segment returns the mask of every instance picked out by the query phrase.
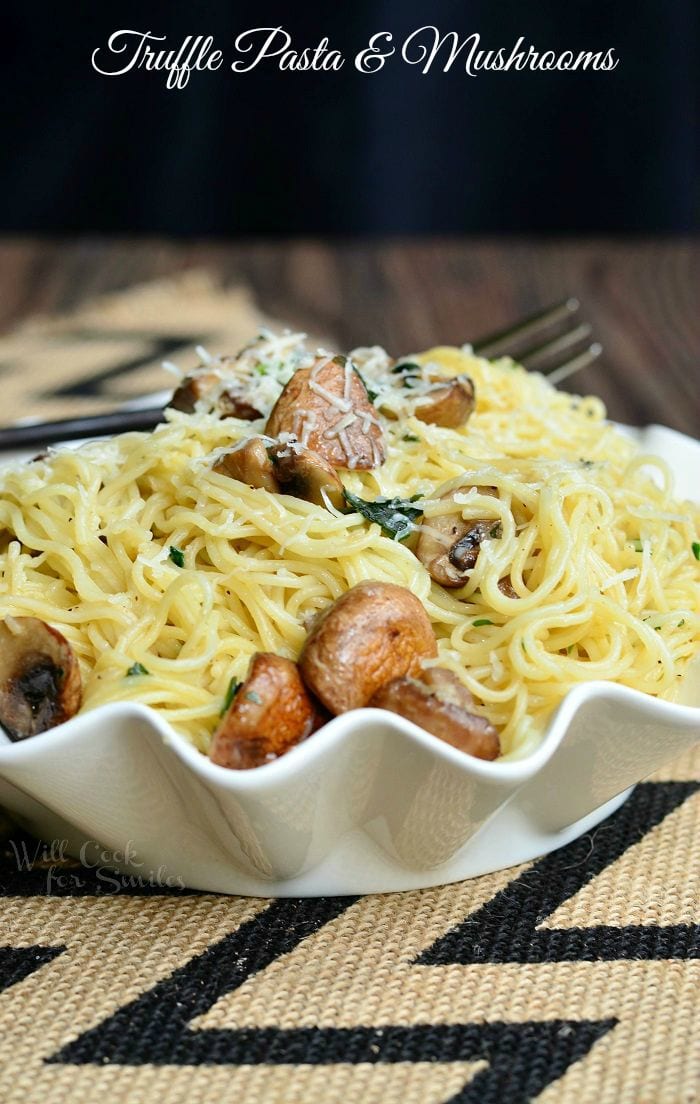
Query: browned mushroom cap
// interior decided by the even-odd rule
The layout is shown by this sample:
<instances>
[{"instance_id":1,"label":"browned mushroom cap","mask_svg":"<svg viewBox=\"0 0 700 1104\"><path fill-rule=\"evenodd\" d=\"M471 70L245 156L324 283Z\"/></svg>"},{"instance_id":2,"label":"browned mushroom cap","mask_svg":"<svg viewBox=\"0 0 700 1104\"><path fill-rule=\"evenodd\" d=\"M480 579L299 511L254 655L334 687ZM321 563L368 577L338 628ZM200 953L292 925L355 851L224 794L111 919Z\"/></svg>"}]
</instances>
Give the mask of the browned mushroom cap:
<instances>
[{"instance_id":1,"label":"browned mushroom cap","mask_svg":"<svg viewBox=\"0 0 700 1104\"><path fill-rule=\"evenodd\" d=\"M463 751L482 759L493 760L500 754L500 743L497 730L487 719L471 711L474 699L452 672L438 668L431 668L423 673L420 680L405 677L396 679L380 689L369 702L370 706L389 710L407 718L442 740Z\"/></svg>"},{"instance_id":2,"label":"browned mushroom cap","mask_svg":"<svg viewBox=\"0 0 700 1104\"><path fill-rule=\"evenodd\" d=\"M170 407L185 413L195 413L197 403L205 400L209 402L212 412L218 413L220 417L236 417L242 420L251 421L262 416L261 412L248 401L241 386L234 384L224 387L221 377L216 373L204 370L200 370L185 378L175 391L169 403Z\"/></svg>"},{"instance_id":3,"label":"browned mushroom cap","mask_svg":"<svg viewBox=\"0 0 700 1104\"><path fill-rule=\"evenodd\" d=\"M371 469L381 464L385 458L382 430L361 379L345 357L318 357L312 367L297 370L285 387L274 406L267 423L266 433L274 438L286 433L294 435L307 447L336 468Z\"/></svg>"},{"instance_id":4,"label":"browned mushroom cap","mask_svg":"<svg viewBox=\"0 0 700 1104\"><path fill-rule=\"evenodd\" d=\"M81 678L78 662L68 641L57 630L35 617L9 617L0 623L0 723L13 741L41 733L66 721L78 711L82 696Z\"/></svg>"},{"instance_id":5,"label":"browned mushroom cap","mask_svg":"<svg viewBox=\"0 0 700 1104\"><path fill-rule=\"evenodd\" d=\"M337 509L342 511L345 507L343 485L333 466L321 456L295 442L285 444L277 443L270 447L269 453L275 476L279 484L281 492L292 495L326 507L329 501Z\"/></svg>"},{"instance_id":6,"label":"browned mushroom cap","mask_svg":"<svg viewBox=\"0 0 700 1104\"><path fill-rule=\"evenodd\" d=\"M499 523L493 519L463 519L458 512L429 517L421 524L415 553L424 565L435 582L447 588L461 587L465 581L465 572L472 569L476 563L482 539L500 535ZM477 487L481 494L497 495L496 487ZM451 501L456 491L451 491L441 497ZM466 488L459 488L462 494Z\"/></svg>"},{"instance_id":7,"label":"browned mushroom cap","mask_svg":"<svg viewBox=\"0 0 700 1104\"><path fill-rule=\"evenodd\" d=\"M475 388L470 376L461 375L452 379L446 380L444 384L416 402L414 409L415 417L425 423L448 427L459 427L467 422L475 407ZM431 376L429 380L433 383L441 382L442 377Z\"/></svg>"},{"instance_id":8,"label":"browned mushroom cap","mask_svg":"<svg viewBox=\"0 0 700 1104\"><path fill-rule=\"evenodd\" d=\"M280 488L264 440L260 437L252 437L239 446L221 455L213 465L213 471L238 480L254 488L261 488L271 492L278 492Z\"/></svg>"},{"instance_id":9,"label":"browned mushroom cap","mask_svg":"<svg viewBox=\"0 0 700 1104\"><path fill-rule=\"evenodd\" d=\"M256 653L252 658L246 680L239 688L215 733L209 755L212 761L222 766L237 769L253 768L280 756L307 737L327 719L305 688L296 664L290 660L271 653Z\"/></svg>"},{"instance_id":10,"label":"browned mushroom cap","mask_svg":"<svg viewBox=\"0 0 700 1104\"><path fill-rule=\"evenodd\" d=\"M333 714L364 706L379 688L394 678L419 672L421 658L436 656L435 638L426 612L419 600L406 588L384 582L363 582L353 587L339 598L315 621L306 640L299 662L304 681Z\"/></svg>"}]
</instances>

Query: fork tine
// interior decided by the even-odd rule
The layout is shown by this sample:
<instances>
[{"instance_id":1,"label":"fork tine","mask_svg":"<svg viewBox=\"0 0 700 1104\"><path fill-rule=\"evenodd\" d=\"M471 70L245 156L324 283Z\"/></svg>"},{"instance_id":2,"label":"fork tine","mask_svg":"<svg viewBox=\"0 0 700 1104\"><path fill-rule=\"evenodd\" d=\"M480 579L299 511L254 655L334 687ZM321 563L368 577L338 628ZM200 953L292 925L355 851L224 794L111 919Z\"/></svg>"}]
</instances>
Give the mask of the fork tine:
<instances>
[{"instance_id":1,"label":"fork tine","mask_svg":"<svg viewBox=\"0 0 700 1104\"><path fill-rule=\"evenodd\" d=\"M592 363L602 354L603 350L600 343L594 342L583 352L569 361L561 365L548 374L548 379L550 383L557 384L571 375L587 367Z\"/></svg>"},{"instance_id":2,"label":"fork tine","mask_svg":"<svg viewBox=\"0 0 700 1104\"><path fill-rule=\"evenodd\" d=\"M521 341L575 314L581 305L575 297L569 297L525 318L515 325L488 335L472 343L473 351L481 356L492 357L505 354L519 345Z\"/></svg>"},{"instance_id":3,"label":"fork tine","mask_svg":"<svg viewBox=\"0 0 700 1104\"><path fill-rule=\"evenodd\" d=\"M581 344L592 335L592 327L587 323L583 323L574 328L537 347L519 354L518 360L522 365L530 370L541 370L548 375L557 368L557 364L551 363L556 356L561 364L561 354L567 354L574 351L575 347ZM550 369L540 367L550 362Z\"/></svg>"}]
</instances>

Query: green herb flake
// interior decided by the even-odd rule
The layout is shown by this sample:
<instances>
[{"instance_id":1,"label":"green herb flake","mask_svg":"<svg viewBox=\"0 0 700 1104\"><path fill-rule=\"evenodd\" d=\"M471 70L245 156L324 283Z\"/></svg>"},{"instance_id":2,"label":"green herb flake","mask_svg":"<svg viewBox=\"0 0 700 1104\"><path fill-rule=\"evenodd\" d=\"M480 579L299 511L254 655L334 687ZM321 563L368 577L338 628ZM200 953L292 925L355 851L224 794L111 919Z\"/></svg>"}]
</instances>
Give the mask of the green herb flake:
<instances>
[{"instance_id":1,"label":"green herb flake","mask_svg":"<svg viewBox=\"0 0 700 1104\"><path fill-rule=\"evenodd\" d=\"M682 620L677 623L677 627L680 628L684 626L685 624L685 619L680 619Z\"/></svg>"},{"instance_id":2,"label":"green herb flake","mask_svg":"<svg viewBox=\"0 0 700 1104\"><path fill-rule=\"evenodd\" d=\"M367 394L369 401L373 404L378 396L378 393L370 389L366 381L358 369L353 364L353 370L360 380Z\"/></svg>"},{"instance_id":3,"label":"green herb flake","mask_svg":"<svg viewBox=\"0 0 700 1104\"><path fill-rule=\"evenodd\" d=\"M139 662L135 662L127 671L125 676L129 677L147 675L151 674L146 667Z\"/></svg>"},{"instance_id":4,"label":"green herb flake","mask_svg":"<svg viewBox=\"0 0 700 1104\"><path fill-rule=\"evenodd\" d=\"M691 546L694 558L698 561L700 561L700 542L693 542Z\"/></svg>"},{"instance_id":5,"label":"green herb flake","mask_svg":"<svg viewBox=\"0 0 700 1104\"><path fill-rule=\"evenodd\" d=\"M572 644L567 647L566 652L567 650L567 655L570 655L573 650L575 645L573 644Z\"/></svg>"},{"instance_id":6,"label":"green herb flake","mask_svg":"<svg viewBox=\"0 0 700 1104\"><path fill-rule=\"evenodd\" d=\"M229 683L220 714L221 717L227 712L242 684L241 682L232 677Z\"/></svg>"},{"instance_id":7,"label":"green herb flake","mask_svg":"<svg viewBox=\"0 0 700 1104\"><path fill-rule=\"evenodd\" d=\"M643 552L643 545L641 540L634 540L630 542L635 551L639 553Z\"/></svg>"},{"instance_id":8,"label":"green herb flake","mask_svg":"<svg viewBox=\"0 0 700 1104\"><path fill-rule=\"evenodd\" d=\"M169 558L178 568L184 568L185 562L184 552L180 549L174 546L170 546L169 551Z\"/></svg>"},{"instance_id":9,"label":"green herb flake","mask_svg":"<svg viewBox=\"0 0 700 1104\"><path fill-rule=\"evenodd\" d=\"M423 510L400 498L386 499L379 499L373 502L364 500L345 490L344 495L347 502L351 509L360 513L366 520L379 524L383 534L391 539L397 539L397 534L406 530L399 539L403 540L410 535L410 530L414 522L423 515Z\"/></svg>"},{"instance_id":10,"label":"green herb flake","mask_svg":"<svg viewBox=\"0 0 700 1104\"><path fill-rule=\"evenodd\" d=\"M262 705L262 700L260 696L254 691L247 691L245 695L246 700L250 702L258 705Z\"/></svg>"},{"instance_id":11,"label":"green herb flake","mask_svg":"<svg viewBox=\"0 0 700 1104\"><path fill-rule=\"evenodd\" d=\"M263 376L268 374L268 366L262 362L258 362L254 367L253 371L257 374Z\"/></svg>"},{"instance_id":12,"label":"green herb flake","mask_svg":"<svg viewBox=\"0 0 700 1104\"><path fill-rule=\"evenodd\" d=\"M417 435L411 433L407 433L402 436L402 441L412 443L417 443L421 441L421 438Z\"/></svg>"},{"instance_id":13,"label":"green herb flake","mask_svg":"<svg viewBox=\"0 0 700 1104\"><path fill-rule=\"evenodd\" d=\"M422 373L422 369L420 365L415 362L408 361L396 364L392 369L392 373L405 375L407 374L420 376Z\"/></svg>"},{"instance_id":14,"label":"green herb flake","mask_svg":"<svg viewBox=\"0 0 700 1104\"><path fill-rule=\"evenodd\" d=\"M503 532L502 522L498 521L492 527L489 531L489 538L494 539L501 539Z\"/></svg>"},{"instance_id":15,"label":"green herb flake","mask_svg":"<svg viewBox=\"0 0 700 1104\"><path fill-rule=\"evenodd\" d=\"M494 623L489 619L484 618L482 619L478 619L473 622L473 628L484 626L493 625Z\"/></svg>"}]
</instances>

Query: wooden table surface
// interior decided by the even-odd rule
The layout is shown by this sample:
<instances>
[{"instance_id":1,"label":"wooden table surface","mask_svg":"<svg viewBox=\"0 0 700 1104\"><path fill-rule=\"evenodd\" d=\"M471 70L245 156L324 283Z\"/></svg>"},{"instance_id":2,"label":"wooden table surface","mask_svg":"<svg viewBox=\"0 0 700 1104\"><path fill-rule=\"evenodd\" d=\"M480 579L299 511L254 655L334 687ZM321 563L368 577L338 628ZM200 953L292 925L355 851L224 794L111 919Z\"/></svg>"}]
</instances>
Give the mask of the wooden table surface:
<instances>
[{"instance_id":1,"label":"wooden table surface","mask_svg":"<svg viewBox=\"0 0 700 1104\"><path fill-rule=\"evenodd\" d=\"M0 328L7 329L34 312L58 312L74 307L95 295L193 267L208 268L227 281L249 283L264 311L295 326L335 335L340 348L377 343L400 353L439 343L463 343L567 295L576 295L606 353L596 365L578 375L572 389L602 396L613 418L633 424L662 423L692 435L700 435L698 396L700 377L700 240L485 241L432 239L402 242L177 242L145 239L31 240L0 240Z\"/></svg>"}]
</instances>

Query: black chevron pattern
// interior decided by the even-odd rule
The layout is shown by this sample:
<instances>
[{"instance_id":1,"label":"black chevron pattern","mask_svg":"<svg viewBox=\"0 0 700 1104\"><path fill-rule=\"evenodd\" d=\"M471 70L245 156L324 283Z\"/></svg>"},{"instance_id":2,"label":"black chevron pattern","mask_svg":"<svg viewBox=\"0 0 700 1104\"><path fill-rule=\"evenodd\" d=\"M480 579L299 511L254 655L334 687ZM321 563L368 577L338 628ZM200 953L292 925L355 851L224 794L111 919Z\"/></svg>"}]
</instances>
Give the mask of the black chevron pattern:
<instances>
[{"instance_id":1,"label":"black chevron pattern","mask_svg":"<svg viewBox=\"0 0 700 1104\"><path fill-rule=\"evenodd\" d=\"M23 980L50 962L65 951L65 946L36 946L22 947L0 946L0 993Z\"/></svg>"}]
</instances>

